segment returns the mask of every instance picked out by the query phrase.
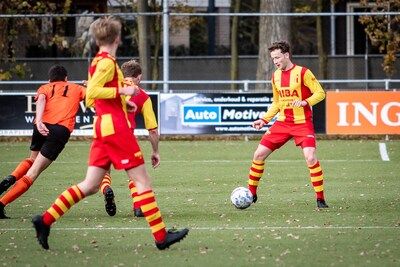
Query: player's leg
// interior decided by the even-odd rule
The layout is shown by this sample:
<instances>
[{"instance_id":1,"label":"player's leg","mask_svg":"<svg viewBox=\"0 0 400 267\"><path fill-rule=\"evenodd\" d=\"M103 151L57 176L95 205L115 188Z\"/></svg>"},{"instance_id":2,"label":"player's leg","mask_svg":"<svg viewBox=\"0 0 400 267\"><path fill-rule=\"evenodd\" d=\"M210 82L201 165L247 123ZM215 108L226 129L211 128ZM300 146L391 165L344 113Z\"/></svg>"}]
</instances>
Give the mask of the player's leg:
<instances>
[{"instance_id":1,"label":"player's leg","mask_svg":"<svg viewBox=\"0 0 400 267\"><path fill-rule=\"evenodd\" d=\"M38 153L46 140L46 137L42 136L38 131L35 125L34 127L31 142L31 147L30 145L31 152L30 157L25 159L21 161L11 174L4 178L0 183L0 195L4 192L12 185L18 180L24 176L32 165L38 154Z\"/></svg>"},{"instance_id":2,"label":"player's leg","mask_svg":"<svg viewBox=\"0 0 400 267\"><path fill-rule=\"evenodd\" d=\"M53 161L45 157L40 153L39 153L36 159L31 167L23 177L17 181L13 187L2 197L0 199L0 219L9 218L5 214L4 208L6 206L14 201L27 191L28 191L31 186L36 179L42 171L46 169Z\"/></svg>"},{"instance_id":3,"label":"player's leg","mask_svg":"<svg viewBox=\"0 0 400 267\"><path fill-rule=\"evenodd\" d=\"M284 125L283 123L276 121L272 127L264 134L256 150L253 155L252 164L249 171L248 182L248 187L253 195L253 200L254 204L258 199L257 194L257 189L261 178L264 172L265 168L265 161L270 154L274 151L279 148L287 142L292 137L289 133L289 128Z\"/></svg>"},{"instance_id":4,"label":"player's leg","mask_svg":"<svg viewBox=\"0 0 400 267\"><path fill-rule=\"evenodd\" d=\"M258 189L259 182L263 174L265 166L265 162L266 158L274 151L262 144L259 144L253 155L252 164L249 171L248 180L248 188L251 192L253 196L253 202L255 203L257 200L257 187Z\"/></svg>"},{"instance_id":5,"label":"player's leg","mask_svg":"<svg viewBox=\"0 0 400 267\"><path fill-rule=\"evenodd\" d=\"M61 153L69 139L70 135L68 128L60 125L56 125L46 124L49 130L49 135L44 138L41 134L34 130L32 138L31 150L36 151L40 146L40 151L37 156L32 165L27 172L21 179L19 179L9 192L0 199L0 217L6 217L4 213L4 207L15 200L27 191L38 177L58 156Z\"/></svg>"},{"instance_id":6,"label":"player's leg","mask_svg":"<svg viewBox=\"0 0 400 267\"><path fill-rule=\"evenodd\" d=\"M323 185L324 181L324 177L323 172L318 159L316 155L316 140L314 128L312 122L307 122L304 124L300 124L292 127L294 138L295 143L297 146L301 146L310 174L310 178L316 195L317 203L317 208L329 208L325 201L324 194L324 189Z\"/></svg>"},{"instance_id":7,"label":"player's leg","mask_svg":"<svg viewBox=\"0 0 400 267\"><path fill-rule=\"evenodd\" d=\"M35 216L32 220L34 226L36 230L38 242L45 249L49 249L48 240L51 225L62 216L76 204L84 198L90 195L97 193L101 182L106 170L102 168L91 166L89 166L87 171L86 178L80 183L69 188L62 193L49 208L41 215Z\"/></svg>"},{"instance_id":8,"label":"player's leg","mask_svg":"<svg viewBox=\"0 0 400 267\"><path fill-rule=\"evenodd\" d=\"M305 147L303 148L303 152L310 174L310 176L311 182L315 192L317 201L317 207L320 208L328 208L328 206L325 201L324 192L324 176L322 168L319 161L316 156L316 148L314 147Z\"/></svg>"},{"instance_id":9,"label":"player's leg","mask_svg":"<svg viewBox=\"0 0 400 267\"><path fill-rule=\"evenodd\" d=\"M137 200L138 205L141 209L151 229L157 248L161 250L168 248L171 245L180 241L187 235L189 230L186 228L179 231L167 231L157 204L154 193L151 186L151 180L148 174L144 164L138 166L127 170L128 177L134 180L137 188L138 193Z\"/></svg>"},{"instance_id":10,"label":"player's leg","mask_svg":"<svg viewBox=\"0 0 400 267\"><path fill-rule=\"evenodd\" d=\"M144 217L144 215L138 204L138 203L136 200L138 195L136 186L133 180L130 180L128 186L128 187L130 190L131 195L132 199L132 206L135 218L136 217Z\"/></svg>"},{"instance_id":11,"label":"player's leg","mask_svg":"<svg viewBox=\"0 0 400 267\"><path fill-rule=\"evenodd\" d=\"M116 213L116 211L115 196L111 186L111 178L109 170L104 176L100 185L100 190L101 192L104 196L105 205L105 209L108 215L113 217Z\"/></svg>"}]
</instances>

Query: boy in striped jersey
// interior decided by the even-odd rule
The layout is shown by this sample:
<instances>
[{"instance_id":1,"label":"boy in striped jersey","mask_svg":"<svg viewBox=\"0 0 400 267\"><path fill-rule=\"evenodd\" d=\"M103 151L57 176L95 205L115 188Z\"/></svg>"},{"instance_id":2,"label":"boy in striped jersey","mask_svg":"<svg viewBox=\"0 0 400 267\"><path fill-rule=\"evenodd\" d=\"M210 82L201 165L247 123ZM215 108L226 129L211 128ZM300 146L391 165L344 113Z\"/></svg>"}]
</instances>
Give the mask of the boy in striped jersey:
<instances>
[{"instance_id":1,"label":"boy in striped jersey","mask_svg":"<svg viewBox=\"0 0 400 267\"><path fill-rule=\"evenodd\" d=\"M287 42L281 41L272 44L269 48L270 55L277 69L272 76L273 103L263 117L253 122L252 126L257 129L260 129L270 121L278 114L277 120L263 136L253 156L252 165L249 172L248 187L253 195L253 202L257 202L257 188L262 175L264 171L265 160L273 151L279 148L292 138L293 138L296 145L301 147L310 173L310 177L316 196L317 208L329 208L324 199L323 178L323 172L316 154L316 144L315 133L312 118L312 106L322 101L325 97L325 93L322 87L310 70L304 67L296 65L290 60L290 46Z\"/></svg>"},{"instance_id":2,"label":"boy in striped jersey","mask_svg":"<svg viewBox=\"0 0 400 267\"><path fill-rule=\"evenodd\" d=\"M136 129L136 116L142 114L145 126L149 133L149 138L152 148L151 163L153 168L157 168L160 163L160 158L158 146L159 142L158 125L150 96L143 89L139 87L139 91L136 95L128 97L127 100L129 105L135 107L128 111L128 117L133 129ZM133 59L122 64L121 69L124 76L124 84L140 85L142 74L142 70L140 64ZM104 178L101 185L101 191L104 195L105 199L105 209L110 216L114 216L116 211L116 206L114 200L114 195L111 186L111 177L109 173L107 173ZM144 215L140 208L136 200L138 193L134 181L130 180L128 186L131 192L134 216L139 217L144 217Z\"/></svg>"},{"instance_id":3,"label":"boy in striped jersey","mask_svg":"<svg viewBox=\"0 0 400 267\"><path fill-rule=\"evenodd\" d=\"M107 16L95 20L90 27L90 31L99 47L99 51L93 60L89 68L89 76L86 94L86 106L96 108L96 118L93 124L94 135L89 154L89 162L85 180L65 190L43 214L35 216L32 220L39 244L45 249L49 249L48 240L51 225L62 216L74 205L87 196L95 194L99 189L102 180L112 164L115 169L121 169L125 170L129 178L134 180L138 191L138 201L151 230L157 248L162 250L183 239L188 233L188 229L177 231L167 231L164 223L153 192L149 175L145 167L142 153L134 136L127 115L125 95L134 95L139 91L136 85L127 86L123 84L123 75L116 61L116 53L121 40L121 22L114 17Z\"/></svg>"}]
</instances>

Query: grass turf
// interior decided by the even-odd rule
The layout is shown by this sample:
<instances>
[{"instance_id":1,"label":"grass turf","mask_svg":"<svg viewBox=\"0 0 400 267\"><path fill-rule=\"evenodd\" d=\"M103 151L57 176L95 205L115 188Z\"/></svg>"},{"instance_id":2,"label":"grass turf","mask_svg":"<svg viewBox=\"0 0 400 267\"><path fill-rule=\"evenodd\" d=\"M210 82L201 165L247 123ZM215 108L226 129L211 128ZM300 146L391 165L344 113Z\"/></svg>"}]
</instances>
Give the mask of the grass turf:
<instances>
[{"instance_id":1,"label":"grass turf","mask_svg":"<svg viewBox=\"0 0 400 267\"><path fill-rule=\"evenodd\" d=\"M99 194L87 198L75 206L52 227L49 239L50 251L45 251L37 244L34 231L30 221L33 215L40 213L47 209L63 190L81 180L85 174L89 142L71 141L60 156L38 179L29 191L6 208L6 212L12 219L0 221L0 264L7 266L69 266L73 265L96 266L242 266L257 265L300 266L400 266L400 210L399 205L400 141L386 141L390 162L381 161L377 141L326 140L318 142L318 154L325 176L326 199L331 208L326 211L317 211L313 190L310 185L308 173L301 151L290 142L272 155L267 162L266 170L259 187L257 203L245 210L236 210L229 201L230 192L237 186L245 186L253 152L257 145L258 141L164 141L160 144L161 156L161 166L155 170L149 169L160 208L167 226L179 228L187 227L191 229L187 238L167 251L157 251L145 220L133 217L125 172L112 171L113 183L118 211L116 217L110 217L105 213L103 197ZM5 176L28 154L29 143L4 143L0 144L0 175ZM147 160L150 155L148 142L141 141Z\"/></svg>"}]
</instances>

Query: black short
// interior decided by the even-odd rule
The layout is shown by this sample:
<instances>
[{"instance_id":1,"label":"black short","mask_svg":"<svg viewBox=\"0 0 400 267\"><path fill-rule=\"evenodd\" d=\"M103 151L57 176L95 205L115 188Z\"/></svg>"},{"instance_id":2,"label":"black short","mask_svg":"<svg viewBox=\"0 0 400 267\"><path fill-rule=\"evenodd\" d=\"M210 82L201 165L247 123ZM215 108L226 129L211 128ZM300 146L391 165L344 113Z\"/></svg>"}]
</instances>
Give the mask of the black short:
<instances>
[{"instance_id":1,"label":"black short","mask_svg":"<svg viewBox=\"0 0 400 267\"><path fill-rule=\"evenodd\" d=\"M48 136L44 136L40 134L40 133L37 129L36 124L34 125L30 149L32 151L40 151L43 156L53 161L55 160L64 148L70 137L70 131L64 126L56 124L51 124L45 123L46 127L48 128L49 132Z\"/></svg>"}]
</instances>

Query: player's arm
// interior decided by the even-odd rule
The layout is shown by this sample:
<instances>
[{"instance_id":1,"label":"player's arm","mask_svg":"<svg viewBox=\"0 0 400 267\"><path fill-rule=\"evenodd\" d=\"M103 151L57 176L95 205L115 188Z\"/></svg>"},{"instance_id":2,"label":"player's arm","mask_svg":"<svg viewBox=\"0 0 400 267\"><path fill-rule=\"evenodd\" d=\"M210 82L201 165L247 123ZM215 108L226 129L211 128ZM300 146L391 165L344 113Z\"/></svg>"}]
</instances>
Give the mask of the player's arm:
<instances>
[{"instance_id":1,"label":"player's arm","mask_svg":"<svg viewBox=\"0 0 400 267\"><path fill-rule=\"evenodd\" d=\"M153 168L157 168L159 166L160 162L159 145L158 147L159 141L159 135L157 127L156 129L153 129L149 130L149 140L151 144L152 148L152 151L151 160Z\"/></svg>"},{"instance_id":2,"label":"player's arm","mask_svg":"<svg viewBox=\"0 0 400 267\"><path fill-rule=\"evenodd\" d=\"M268 124L269 121L273 119L275 115L279 112L279 96L276 87L272 81L273 100L271 105L263 117L257 120L252 123L252 127L257 129L257 130L261 129L264 125Z\"/></svg>"},{"instance_id":3,"label":"player's arm","mask_svg":"<svg viewBox=\"0 0 400 267\"><path fill-rule=\"evenodd\" d=\"M138 89L135 85L119 87L104 87L105 83L112 80L114 76L115 70L115 64L113 60L106 58L101 60L97 63L96 70L91 77L87 83L86 98L91 99L111 99L116 98L118 94L123 95L134 95Z\"/></svg>"},{"instance_id":4,"label":"player's arm","mask_svg":"<svg viewBox=\"0 0 400 267\"><path fill-rule=\"evenodd\" d=\"M325 96L325 92L322 87L318 80L315 77L313 73L309 70L307 70L304 75L304 79L303 80L305 85L309 88L312 93L312 95L308 98L304 100L311 106L312 106L320 102L320 101L324 100Z\"/></svg>"},{"instance_id":5,"label":"player's arm","mask_svg":"<svg viewBox=\"0 0 400 267\"><path fill-rule=\"evenodd\" d=\"M158 126L156 117L153 109L152 102L150 97L148 97L144 103L141 110L144 119L145 127L149 132L149 140L151 144L152 148L152 154L151 159L153 168L157 168L159 166L160 162L159 148L158 147L159 139Z\"/></svg>"},{"instance_id":6,"label":"player's arm","mask_svg":"<svg viewBox=\"0 0 400 267\"><path fill-rule=\"evenodd\" d=\"M36 115L35 122L38 130L43 136L47 136L49 132L48 128L46 126L42 121L45 108L46 104L46 95L41 93L39 93L36 100Z\"/></svg>"}]
</instances>

